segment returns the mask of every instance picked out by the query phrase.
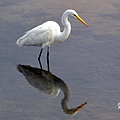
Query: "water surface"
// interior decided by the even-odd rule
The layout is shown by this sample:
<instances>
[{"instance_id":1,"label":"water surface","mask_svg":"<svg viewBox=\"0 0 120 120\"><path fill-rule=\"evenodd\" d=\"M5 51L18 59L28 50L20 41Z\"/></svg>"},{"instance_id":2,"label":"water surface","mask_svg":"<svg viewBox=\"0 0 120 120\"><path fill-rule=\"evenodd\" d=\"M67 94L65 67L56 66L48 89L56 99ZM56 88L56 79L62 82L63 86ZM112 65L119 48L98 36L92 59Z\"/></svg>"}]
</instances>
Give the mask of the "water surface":
<instances>
[{"instance_id":1,"label":"water surface","mask_svg":"<svg viewBox=\"0 0 120 120\"><path fill-rule=\"evenodd\" d=\"M120 117L120 111L118 108L118 103L120 103L120 41L119 37L120 29L120 18L119 14L120 8L119 9L120 4L119 0L111 0L107 1L103 0L99 1L93 0L91 2L88 0L76 0L73 4L72 0L67 1L63 0L63 1L46 0L42 1L36 0L29 1L29 0L24 1L22 0L12 0L10 1L6 0L4 1L0 1L0 45L1 43L0 52L0 120L15 120L13 119L21 120L60 120L64 119L68 120L118 120ZM88 104L82 109L74 116L72 117L64 113L61 107L61 101L63 97L63 92L60 92L57 97L53 96L48 96L31 86L22 74L18 72L17 67L18 64L28 65L39 68L39 65L37 59L39 52L40 48L34 47L22 47L20 48L15 44L16 40L24 34L24 32L48 20L54 20L59 23L63 29L61 22L61 14L68 8L75 9L85 21L89 24L89 28L85 27L74 18L70 18L72 25L72 31L70 37L65 42L51 46L50 61L50 71L55 75L65 82L70 92L70 100L67 107L75 107L87 101ZM45 48L42 58L43 68L47 69L45 60L46 56L46 50Z\"/></svg>"}]
</instances>

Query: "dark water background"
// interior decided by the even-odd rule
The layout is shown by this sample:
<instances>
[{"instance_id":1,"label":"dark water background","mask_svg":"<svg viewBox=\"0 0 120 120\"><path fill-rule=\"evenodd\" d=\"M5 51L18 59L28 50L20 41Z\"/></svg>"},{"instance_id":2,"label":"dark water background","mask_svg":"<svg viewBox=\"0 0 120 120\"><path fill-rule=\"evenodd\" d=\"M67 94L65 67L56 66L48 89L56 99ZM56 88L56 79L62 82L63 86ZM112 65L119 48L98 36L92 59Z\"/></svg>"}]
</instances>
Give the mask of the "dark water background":
<instances>
[{"instance_id":1,"label":"dark water background","mask_svg":"<svg viewBox=\"0 0 120 120\"><path fill-rule=\"evenodd\" d=\"M120 4L119 0L104 0L98 1L94 0L88 1L90 0L78 0L74 1L70 0L66 1L66 0L59 1L51 0L47 1L47 0L42 1L40 0L5 0L0 2L0 70L0 119L3 120L62 120L118 120L120 117L120 111L118 108L118 103L120 103ZM60 44L53 45L51 48L50 61L50 66L51 72L62 79L67 85L69 89L71 95L69 105L68 103L69 108L79 105L86 101L89 103L73 117L67 115L62 111L60 102L63 97L63 93L62 92L56 97L46 95L37 90L30 85L22 74L19 73L16 68L17 64L30 65L34 67L39 67L37 59L39 52L40 48L34 47L22 47L20 48L15 44L16 40L24 34L24 32L48 20L54 20L61 24L62 29L61 20L61 16L64 11L70 8L75 9L85 21L89 24L89 28L85 27L74 18L70 18L72 25L72 32L69 38L64 42ZM45 60L46 54L46 48L42 57L43 66L46 70L46 64Z\"/></svg>"}]
</instances>

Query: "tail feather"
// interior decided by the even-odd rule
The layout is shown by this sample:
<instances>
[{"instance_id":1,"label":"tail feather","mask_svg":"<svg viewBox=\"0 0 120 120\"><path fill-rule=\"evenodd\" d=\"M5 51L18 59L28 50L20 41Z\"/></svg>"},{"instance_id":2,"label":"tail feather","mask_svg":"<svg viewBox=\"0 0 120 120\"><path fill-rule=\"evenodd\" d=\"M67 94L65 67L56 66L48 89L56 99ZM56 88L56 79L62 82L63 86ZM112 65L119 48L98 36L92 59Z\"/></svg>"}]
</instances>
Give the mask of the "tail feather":
<instances>
[{"instance_id":1,"label":"tail feather","mask_svg":"<svg viewBox=\"0 0 120 120\"><path fill-rule=\"evenodd\" d=\"M17 46L18 44L20 48L22 46L21 43L21 39L18 39L16 42Z\"/></svg>"},{"instance_id":2,"label":"tail feather","mask_svg":"<svg viewBox=\"0 0 120 120\"><path fill-rule=\"evenodd\" d=\"M16 42L17 46L18 44L19 46L20 47L25 44L25 43L27 39L25 34L24 36L20 37Z\"/></svg>"}]
</instances>

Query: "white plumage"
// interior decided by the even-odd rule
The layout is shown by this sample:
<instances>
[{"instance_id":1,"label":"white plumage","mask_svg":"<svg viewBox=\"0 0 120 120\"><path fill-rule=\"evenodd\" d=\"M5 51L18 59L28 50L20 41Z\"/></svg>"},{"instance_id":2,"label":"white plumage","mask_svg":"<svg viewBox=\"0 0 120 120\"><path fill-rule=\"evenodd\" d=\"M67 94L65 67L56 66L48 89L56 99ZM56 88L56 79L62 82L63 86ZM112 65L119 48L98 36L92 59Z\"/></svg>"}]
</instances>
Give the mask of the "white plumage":
<instances>
[{"instance_id":1,"label":"white plumage","mask_svg":"<svg viewBox=\"0 0 120 120\"><path fill-rule=\"evenodd\" d=\"M36 27L27 32L26 33L26 34L17 40L16 43L18 45L21 47L22 45L29 46L41 46L42 48L40 52L40 54L38 58L40 64L40 59L42 52L43 48L47 46L48 46L48 48L53 44L54 43L58 43L66 40L68 37L71 31L71 25L69 21L68 20L68 16L72 16L76 18L80 21L86 26L88 27L88 24L78 15L76 11L72 10L67 10L63 13L62 18L62 23L64 27L64 29L61 33L60 27L57 22L52 21L48 21L44 23L43 24ZM47 54L49 57L49 49L48 50L48 54Z\"/></svg>"},{"instance_id":2,"label":"white plumage","mask_svg":"<svg viewBox=\"0 0 120 120\"><path fill-rule=\"evenodd\" d=\"M52 21L48 21L44 23L43 24L36 27L27 32L26 33L26 34L17 40L16 44L17 44L21 47L22 45L31 46L42 46L43 49L45 46L49 46L50 45L56 41L55 39L57 33L58 34L60 32L60 28L58 24L56 22Z\"/></svg>"}]
</instances>

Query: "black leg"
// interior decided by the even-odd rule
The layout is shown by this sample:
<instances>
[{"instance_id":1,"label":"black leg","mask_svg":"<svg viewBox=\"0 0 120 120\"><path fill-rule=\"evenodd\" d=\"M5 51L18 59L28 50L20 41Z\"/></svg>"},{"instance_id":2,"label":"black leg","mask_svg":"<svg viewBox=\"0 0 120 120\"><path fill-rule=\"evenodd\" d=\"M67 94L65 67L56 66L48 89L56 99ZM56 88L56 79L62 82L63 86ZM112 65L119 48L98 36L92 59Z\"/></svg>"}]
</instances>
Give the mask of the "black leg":
<instances>
[{"instance_id":1,"label":"black leg","mask_svg":"<svg viewBox=\"0 0 120 120\"><path fill-rule=\"evenodd\" d=\"M42 69L42 65L40 60L43 49L44 48L42 48L39 55L38 59L41 70Z\"/></svg>"},{"instance_id":2,"label":"black leg","mask_svg":"<svg viewBox=\"0 0 120 120\"><path fill-rule=\"evenodd\" d=\"M48 47L47 52L47 62L48 72L49 70L49 51L50 47Z\"/></svg>"}]
</instances>

